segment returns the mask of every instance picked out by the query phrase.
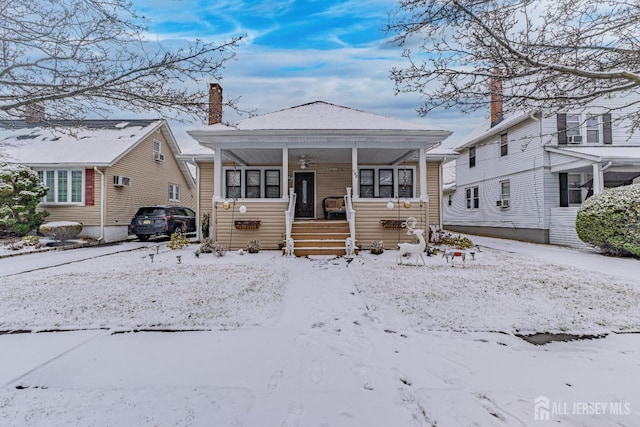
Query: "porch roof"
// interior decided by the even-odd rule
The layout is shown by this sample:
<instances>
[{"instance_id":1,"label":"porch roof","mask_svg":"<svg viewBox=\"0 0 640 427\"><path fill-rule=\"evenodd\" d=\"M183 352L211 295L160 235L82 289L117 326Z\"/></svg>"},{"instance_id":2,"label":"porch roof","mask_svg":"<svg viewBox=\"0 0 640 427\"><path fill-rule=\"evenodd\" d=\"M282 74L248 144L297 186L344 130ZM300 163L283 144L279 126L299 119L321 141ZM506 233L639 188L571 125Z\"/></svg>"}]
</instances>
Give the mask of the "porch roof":
<instances>
[{"instance_id":1,"label":"porch roof","mask_svg":"<svg viewBox=\"0 0 640 427\"><path fill-rule=\"evenodd\" d=\"M610 163L612 168L623 168L630 167L634 169L640 167L640 146L622 146L610 145L608 146L588 146L570 147L546 146L545 150L553 156L560 156L570 161L564 164L562 163L552 167L552 172L557 172L574 169L579 165L588 164L606 164ZM552 164L554 163L552 158Z\"/></svg>"},{"instance_id":2,"label":"porch roof","mask_svg":"<svg viewBox=\"0 0 640 427\"><path fill-rule=\"evenodd\" d=\"M407 149L428 148L436 145L449 136L452 132L416 123L369 113L320 101L241 120L232 126L219 124L195 129L187 132L202 145L212 148L233 149L303 148L386 148Z\"/></svg>"}]
</instances>

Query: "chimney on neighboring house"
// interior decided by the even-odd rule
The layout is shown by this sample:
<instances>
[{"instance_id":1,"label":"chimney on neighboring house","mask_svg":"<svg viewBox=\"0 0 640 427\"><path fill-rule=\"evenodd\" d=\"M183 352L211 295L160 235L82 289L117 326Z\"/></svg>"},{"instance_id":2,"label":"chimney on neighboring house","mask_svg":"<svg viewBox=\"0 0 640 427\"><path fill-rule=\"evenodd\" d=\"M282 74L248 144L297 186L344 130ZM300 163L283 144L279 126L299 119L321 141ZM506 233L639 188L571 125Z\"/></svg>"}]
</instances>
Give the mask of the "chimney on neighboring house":
<instances>
[{"instance_id":1,"label":"chimney on neighboring house","mask_svg":"<svg viewBox=\"0 0 640 427\"><path fill-rule=\"evenodd\" d=\"M491 127L495 126L503 120L503 93L501 73L500 70L495 69L490 81L490 101L491 113L490 117L491 123Z\"/></svg>"},{"instance_id":2,"label":"chimney on neighboring house","mask_svg":"<svg viewBox=\"0 0 640 427\"><path fill-rule=\"evenodd\" d=\"M25 107L25 122L29 124L40 123L45 121L45 109L43 104L39 102L35 102L30 104Z\"/></svg>"},{"instance_id":3,"label":"chimney on neighboring house","mask_svg":"<svg viewBox=\"0 0 640 427\"><path fill-rule=\"evenodd\" d=\"M209 87L209 98L208 121L208 125L218 124L222 122L222 88L219 84L215 83L211 83Z\"/></svg>"}]
</instances>

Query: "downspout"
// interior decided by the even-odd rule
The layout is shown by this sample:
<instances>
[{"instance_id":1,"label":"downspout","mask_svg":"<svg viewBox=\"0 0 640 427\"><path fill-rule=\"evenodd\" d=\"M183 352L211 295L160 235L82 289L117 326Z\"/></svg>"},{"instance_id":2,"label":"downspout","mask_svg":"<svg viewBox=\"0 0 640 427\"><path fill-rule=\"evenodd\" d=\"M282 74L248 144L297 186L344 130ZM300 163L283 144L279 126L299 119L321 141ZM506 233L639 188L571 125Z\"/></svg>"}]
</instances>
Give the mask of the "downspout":
<instances>
[{"instance_id":1,"label":"downspout","mask_svg":"<svg viewBox=\"0 0 640 427\"><path fill-rule=\"evenodd\" d=\"M197 227L196 225L197 234L196 234L198 241L202 241L202 232L201 228L202 224L201 222L200 205L200 169L199 165L192 156L192 161L196 166L196 221Z\"/></svg>"},{"instance_id":2,"label":"downspout","mask_svg":"<svg viewBox=\"0 0 640 427\"><path fill-rule=\"evenodd\" d=\"M104 240L105 212L105 176L95 165L93 170L100 174L101 178L101 186L100 209L100 235L97 240L99 242Z\"/></svg>"}]
</instances>

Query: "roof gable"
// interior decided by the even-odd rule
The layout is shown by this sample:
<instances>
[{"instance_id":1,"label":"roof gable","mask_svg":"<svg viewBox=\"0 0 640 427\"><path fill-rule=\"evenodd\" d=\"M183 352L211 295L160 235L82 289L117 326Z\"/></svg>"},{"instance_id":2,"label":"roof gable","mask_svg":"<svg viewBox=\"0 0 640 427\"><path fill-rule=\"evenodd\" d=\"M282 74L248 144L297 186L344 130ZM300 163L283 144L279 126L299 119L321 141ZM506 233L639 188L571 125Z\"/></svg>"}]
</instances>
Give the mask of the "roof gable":
<instances>
[{"instance_id":1,"label":"roof gable","mask_svg":"<svg viewBox=\"0 0 640 427\"><path fill-rule=\"evenodd\" d=\"M321 101L313 102L238 121L234 127L239 130L297 130L304 129L349 130L439 130L439 129L412 122L366 112Z\"/></svg>"},{"instance_id":2,"label":"roof gable","mask_svg":"<svg viewBox=\"0 0 640 427\"><path fill-rule=\"evenodd\" d=\"M32 165L59 164L90 165L111 165L129 151L150 133L161 126L163 122L156 120L106 120L84 122L80 125L76 122L57 122L50 125L37 124L33 125L25 125L23 121L6 121L0 122L0 144L7 160Z\"/></svg>"}]
</instances>

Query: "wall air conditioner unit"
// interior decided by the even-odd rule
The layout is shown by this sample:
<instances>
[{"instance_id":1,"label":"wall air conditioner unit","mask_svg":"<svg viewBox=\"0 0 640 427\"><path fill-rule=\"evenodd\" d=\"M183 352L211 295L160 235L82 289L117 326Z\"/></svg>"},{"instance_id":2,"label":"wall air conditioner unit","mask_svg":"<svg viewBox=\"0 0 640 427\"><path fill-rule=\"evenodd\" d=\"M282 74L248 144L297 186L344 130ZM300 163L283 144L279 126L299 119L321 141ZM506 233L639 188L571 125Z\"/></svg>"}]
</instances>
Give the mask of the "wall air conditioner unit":
<instances>
[{"instance_id":1,"label":"wall air conditioner unit","mask_svg":"<svg viewBox=\"0 0 640 427\"><path fill-rule=\"evenodd\" d=\"M130 177L115 175L113 180L114 186L122 187L129 186L130 186Z\"/></svg>"},{"instance_id":2,"label":"wall air conditioner unit","mask_svg":"<svg viewBox=\"0 0 640 427\"><path fill-rule=\"evenodd\" d=\"M163 162L165 158L163 154L155 152L153 156L154 160L154 161L159 162Z\"/></svg>"},{"instance_id":3,"label":"wall air conditioner unit","mask_svg":"<svg viewBox=\"0 0 640 427\"><path fill-rule=\"evenodd\" d=\"M568 137L568 143L571 144L581 144L582 142L582 136L580 135L572 135Z\"/></svg>"},{"instance_id":4,"label":"wall air conditioner unit","mask_svg":"<svg viewBox=\"0 0 640 427\"><path fill-rule=\"evenodd\" d=\"M502 199L498 202L500 202L500 207L503 208L509 208L510 204L510 199L506 198L507 199Z\"/></svg>"}]
</instances>

